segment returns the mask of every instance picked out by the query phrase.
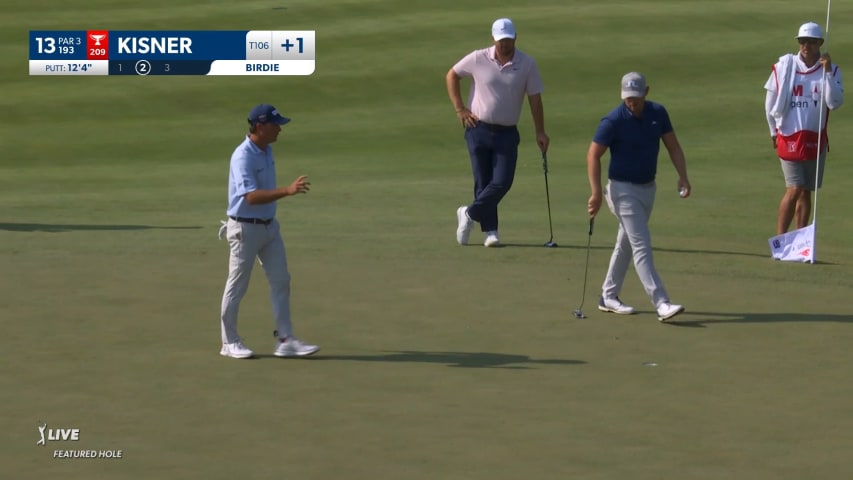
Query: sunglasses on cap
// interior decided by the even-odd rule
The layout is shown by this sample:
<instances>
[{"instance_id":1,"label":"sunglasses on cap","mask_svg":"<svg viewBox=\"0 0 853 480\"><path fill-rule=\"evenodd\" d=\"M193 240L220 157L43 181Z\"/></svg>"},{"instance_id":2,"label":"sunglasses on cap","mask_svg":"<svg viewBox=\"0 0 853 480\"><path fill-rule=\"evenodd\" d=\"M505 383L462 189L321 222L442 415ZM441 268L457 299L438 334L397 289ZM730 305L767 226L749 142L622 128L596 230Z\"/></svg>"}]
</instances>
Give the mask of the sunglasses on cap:
<instances>
[{"instance_id":1,"label":"sunglasses on cap","mask_svg":"<svg viewBox=\"0 0 853 480\"><path fill-rule=\"evenodd\" d=\"M809 44L811 45L819 43L820 39L814 38L798 38L797 40L800 45Z\"/></svg>"}]
</instances>

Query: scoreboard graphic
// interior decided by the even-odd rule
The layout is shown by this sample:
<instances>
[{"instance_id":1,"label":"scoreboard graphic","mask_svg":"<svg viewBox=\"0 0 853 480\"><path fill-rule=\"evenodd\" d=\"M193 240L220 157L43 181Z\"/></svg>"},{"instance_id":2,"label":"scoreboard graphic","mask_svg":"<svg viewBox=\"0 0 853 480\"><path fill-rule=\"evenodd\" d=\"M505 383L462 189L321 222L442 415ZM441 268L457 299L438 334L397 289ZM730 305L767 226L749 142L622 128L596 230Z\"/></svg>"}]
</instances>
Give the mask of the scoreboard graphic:
<instances>
[{"instance_id":1,"label":"scoreboard graphic","mask_svg":"<svg viewBox=\"0 0 853 480\"><path fill-rule=\"evenodd\" d=\"M29 31L29 75L311 75L315 68L315 31L141 31L77 30L71 31Z\"/></svg>"}]
</instances>

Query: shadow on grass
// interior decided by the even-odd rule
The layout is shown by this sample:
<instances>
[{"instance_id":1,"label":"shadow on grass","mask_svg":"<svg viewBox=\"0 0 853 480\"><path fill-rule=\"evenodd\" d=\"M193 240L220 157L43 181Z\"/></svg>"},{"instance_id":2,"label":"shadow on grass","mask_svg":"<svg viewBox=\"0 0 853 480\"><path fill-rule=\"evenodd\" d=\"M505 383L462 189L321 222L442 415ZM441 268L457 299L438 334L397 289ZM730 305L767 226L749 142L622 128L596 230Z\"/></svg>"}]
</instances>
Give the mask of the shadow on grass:
<instances>
[{"instance_id":1,"label":"shadow on grass","mask_svg":"<svg viewBox=\"0 0 853 480\"><path fill-rule=\"evenodd\" d=\"M665 248L659 248L653 247L653 251L669 252L674 253L698 254L721 255L727 255L746 256L764 258L770 260L771 258L769 253L757 253L743 252L729 251L707 250L700 250Z\"/></svg>"},{"instance_id":2,"label":"shadow on grass","mask_svg":"<svg viewBox=\"0 0 853 480\"><path fill-rule=\"evenodd\" d=\"M524 355L507 354L483 352L435 352L413 351L397 351L395 352L383 352L376 354L348 355L323 355L322 352L309 358L313 361L342 361L365 362L416 363L422 363L441 364L449 367L466 368L493 368L516 369L529 369L533 365L578 365L587 363L579 360L553 359L534 359ZM275 358L271 354L267 357Z\"/></svg>"},{"instance_id":3,"label":"shadow on grass","mask_svg":"<svg viewBox=\"0 0 853 480\"><path fill-rule=\"evenodd\" d=\"M685 249L661 248L653 247L653 251L658 252L669 252L674 253L697 254L722 255L749 256L770 259L770 255L757 253L731 251L709 250L695 249L697 250ZM512 248L528 248L532 247L546 249L551 249L543 244L523 244L505 243L500 246ZM586 250L588 245L584 244L571 245L569 244L559 244L559 247L551 247L557 249L563 249ZM590 250L612 251L614 247L610 245L606 246L591 246ZM817 261L819 264L824 262Z\"/></svg>"},{"instance_id":4,"label":"shadow on grass","mask_svg":"<svg viewBox=\"0 0 853 480\"><path fill-rule=\"evenodd\" d=\"M586 244L582 247L578 246L571 246L565 247L561 244L551 247L546 246L544 241L543 243L524 244L512 243L503 243L499 246L503 247L516 248L534 248L549 249L572 248L581 248L586 249ZM612 246L608 249L612 250Z\"/></svg>"},{"instance_id":5,"label":"shadow on grass","mask_svg":"<svg viewBox=\"0 0 853 480\"><path fill-rule=\"evenodd\" d=\"M732 313L710 312L695 312L687 311L685 315L709 317L705 319L669 321L665 324L683 327L704 328L708 325L713 324L740 323L779 323L783 322L790 323L830 322L841 323L853 323L853 314L817 314L795 313Z\"/></svg>"},{"instance_id":6,"label":"shadow on grass","mask_svg":"<svg viewBox=\"0 0 853 480\"><path fill-rule=\"evenodd\" d=\"M196 229L203 228L199 226L161 226L139 225L98 225L76 224L45 224L23 223L0 223L0 230L23 232L48 232L55 233L60 232L83 231L108 231L131 230L160 229L173 229L177 230Z\"/></svg>"}]
</instances>

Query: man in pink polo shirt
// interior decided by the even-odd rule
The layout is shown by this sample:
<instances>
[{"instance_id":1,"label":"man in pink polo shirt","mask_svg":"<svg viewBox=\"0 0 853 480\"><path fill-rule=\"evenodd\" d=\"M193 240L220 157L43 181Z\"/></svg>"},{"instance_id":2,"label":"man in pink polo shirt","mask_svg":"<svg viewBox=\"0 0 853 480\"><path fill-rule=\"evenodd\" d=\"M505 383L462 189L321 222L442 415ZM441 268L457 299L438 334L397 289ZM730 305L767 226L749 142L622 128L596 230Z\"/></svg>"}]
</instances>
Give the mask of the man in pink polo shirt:
<instances>
[{"instance_id":1,"label":"man in pink polo shirt","mask_svg":"<svg viewBox=\"0 0 853 480\"><path fill-rule=\"evenodd\" d=\"M474 181L474 202L457 208L457 242L461 245L467 244L473 222L479 222L482 231L486 233L485 247L499 246L498 227L498 204L511 187L514 177L520 140L517 126L525 94L528 99L534 123L538 147L544 153L548 151L549 139L545 132L543 106L541 96L543 85L537 66L533 58L515 48L516 36L515 27L510 19L502 18L494 22L492 28L493 46L476 50L465 56L450 69L445 77L448 95L465 130L465 137L470 156ZM461 95L460 82L462 77L472 77L468 103L464 103Z\"/></svg>"}]
</instances>

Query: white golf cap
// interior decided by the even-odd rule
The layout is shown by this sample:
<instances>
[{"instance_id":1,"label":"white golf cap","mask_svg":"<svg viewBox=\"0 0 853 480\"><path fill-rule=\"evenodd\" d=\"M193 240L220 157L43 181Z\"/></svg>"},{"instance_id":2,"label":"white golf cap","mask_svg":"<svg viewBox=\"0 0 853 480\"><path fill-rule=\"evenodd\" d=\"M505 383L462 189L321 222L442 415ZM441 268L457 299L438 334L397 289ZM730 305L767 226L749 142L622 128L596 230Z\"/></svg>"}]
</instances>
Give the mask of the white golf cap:
<instances>
[{"instance_id":1,"label":"white golf cap","mask_svg":"<svg viewBox=\"0 0 853 480\"><path fill-rule=\"evenodd\" d=\"M631 72L624 75L621 82L621 98L624 99L632 97L644 97L646 94L646 90L647 86L645 77L641 73L635 72Z\"/></svg>"},{"instance_id":2,"label":"white golf cap","mask_svg":"<svg viewBox=\"0 0 853 480\"><path fill-rule=\"evenodd\" d=\"M516 35L516 31L513 22L507 18L500 18L493 23L492 28L492 36L495 41L508 38L515 39Z\"/></svg>"},{"instance_id":3,"label":"white golf cap","mask_svg":"<svg viewBox=\"0 0 853 480\"><path fill-rule=\"evenodd\" d=\"M800 26L796 38L811 38L822 39L823 35L821 27L816 23L812 22L808 22Z\"/></svg>"}]
</instances>

